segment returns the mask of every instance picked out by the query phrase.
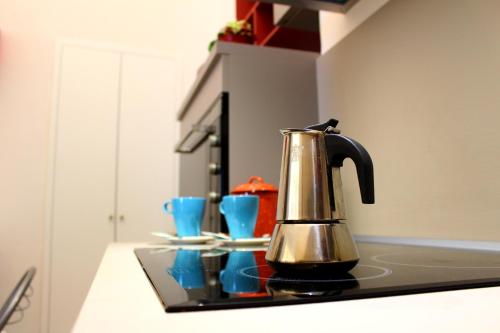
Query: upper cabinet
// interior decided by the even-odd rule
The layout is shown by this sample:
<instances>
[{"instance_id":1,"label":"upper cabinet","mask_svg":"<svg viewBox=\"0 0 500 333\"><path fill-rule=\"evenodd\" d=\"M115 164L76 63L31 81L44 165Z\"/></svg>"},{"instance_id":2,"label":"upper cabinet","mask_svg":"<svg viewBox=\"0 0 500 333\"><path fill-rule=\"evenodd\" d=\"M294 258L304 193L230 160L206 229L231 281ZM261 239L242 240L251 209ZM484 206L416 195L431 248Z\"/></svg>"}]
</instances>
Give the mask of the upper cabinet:
<instances>
[{"instance_id":1,"label":"upper cabinet","mask_svg":"<svg viewBox=\"0 0 500 333\"><path fill-rule=\"evenodd\" d=\"M320 52L321 48L320 37L318 29L311 29L307 27L314 27L314 23L307 25L302 25L294 26L289 23L295 19L291 16L297 16L297 12L293 15L282 15L281 19L276 19L273 4L260 1L237 0L236 5L237 20L244 20L252 24L255 39L253 44L264 46L272 46L293 49ZM313 12L308 14L306 20L318 21L318 12Z\"/></svg>"}]
</instances>

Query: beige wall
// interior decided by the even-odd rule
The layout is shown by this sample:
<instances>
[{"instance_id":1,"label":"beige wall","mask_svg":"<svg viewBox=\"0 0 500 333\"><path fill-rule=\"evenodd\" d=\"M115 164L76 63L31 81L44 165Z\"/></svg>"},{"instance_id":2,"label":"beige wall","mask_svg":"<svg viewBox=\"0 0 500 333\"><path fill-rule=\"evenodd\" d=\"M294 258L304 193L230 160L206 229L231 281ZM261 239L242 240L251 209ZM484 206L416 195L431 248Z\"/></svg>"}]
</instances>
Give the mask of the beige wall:
<instances>
[{"instance_id":1,"label":"beige wall","mask_svg":"<svg viewBox=\"0 0 500 333\"><path fill-rule=\"evenodd\" d=\"M193 80L198 66L207 57L207 45L224 23L234 17L234 0L185 0L181 1L167 0L134 1L112 0L49 0L45 1L27 0L0 0L0 255L0 304L28 266L35 265L39 270L34 283L35 295L22 323L9 327L8 332L39 332L41 307L41 287L46 184L54 75L54 65L56 40L63 38L78 39L93 43L115 44L122 47L158 53L177 59L181 75L178 82L178 95L182 96Z\"/></svg>"},{"instance_id":2,"label":"beige wall","mask_svg":"<svg viewBox=\"0 0 500 333\"><path fill-rule=\"evenodd\" d=\"M499 20L500 2L495 0L474 1L470 0L391 0L383 7L321 58L318 64L320 95L320 117L324 119L330 116L339 117L342 132L359 140L371 154L374 161L376 180L376 204L372 206L361 205L352 163L346 163L344 178L350 221L354 232L359 234L427 237L457 239L500 240L500 65Z\"/></svg>"},{"instance_id":3,"label":"beige wall","mask_svg":"<svg viewBox=\"0 0 500 333\"><path fill-rule=\"evenodd\" d=\"M339 42L381 7L390 0L358 0L352 8L351 7L347 13L342 13L326 11L320 11L320 23L321 45L323 54Z\"/></svg>"}]
</instances>

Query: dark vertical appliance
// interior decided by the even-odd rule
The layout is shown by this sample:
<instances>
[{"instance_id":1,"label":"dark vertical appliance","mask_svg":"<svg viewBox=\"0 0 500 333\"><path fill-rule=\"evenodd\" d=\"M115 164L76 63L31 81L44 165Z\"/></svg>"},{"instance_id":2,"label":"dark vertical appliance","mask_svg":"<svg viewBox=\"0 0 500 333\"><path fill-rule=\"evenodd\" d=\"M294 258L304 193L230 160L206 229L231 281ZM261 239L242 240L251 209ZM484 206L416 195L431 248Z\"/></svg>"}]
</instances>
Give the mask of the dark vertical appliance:
<instances>
[{"instance_id":1,"label":"dark vertical appliance","mask_svg":"<svg viewBox=\"0 0 500 333\"><path fill-rule=\"evenodd\" d=\"M207 198L207 206L202 229L217 232L227 232L227 226L223 221L224 217L218 212L218 205L222 197L229 193L229 96L228 92L222 92L210 106L206 112L196 121L189 132L184 135L176 146L175 151L180 153L180 186L179 191L181 196L198 196Z\"/></svg>"}]
</instances>

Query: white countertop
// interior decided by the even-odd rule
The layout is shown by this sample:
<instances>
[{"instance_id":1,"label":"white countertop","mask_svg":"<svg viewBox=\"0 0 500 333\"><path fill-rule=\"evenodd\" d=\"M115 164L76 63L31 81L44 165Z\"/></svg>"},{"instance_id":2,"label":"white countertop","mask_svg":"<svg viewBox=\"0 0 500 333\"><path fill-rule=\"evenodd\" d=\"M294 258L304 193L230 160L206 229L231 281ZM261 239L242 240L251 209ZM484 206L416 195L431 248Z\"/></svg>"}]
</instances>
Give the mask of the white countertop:
<instances>
[{"instance_id":1,"label":"white countertop","mask_svg":"<svg viewBox=\"0 0 500 333\"><path fill-rule=\"evenodd\" d=\"M73 333L123 332L216 332L315 332L500 332L500 317L497 310L500 306L500 287L473 289L434 293L299 305L278 306L244 309L203 311L179 313L166 313L161 304L133 252L134 248L148 246L145 244L115 243L108 246L99 268L78 318L73 329Z\"/></svg>"}]
</instances>

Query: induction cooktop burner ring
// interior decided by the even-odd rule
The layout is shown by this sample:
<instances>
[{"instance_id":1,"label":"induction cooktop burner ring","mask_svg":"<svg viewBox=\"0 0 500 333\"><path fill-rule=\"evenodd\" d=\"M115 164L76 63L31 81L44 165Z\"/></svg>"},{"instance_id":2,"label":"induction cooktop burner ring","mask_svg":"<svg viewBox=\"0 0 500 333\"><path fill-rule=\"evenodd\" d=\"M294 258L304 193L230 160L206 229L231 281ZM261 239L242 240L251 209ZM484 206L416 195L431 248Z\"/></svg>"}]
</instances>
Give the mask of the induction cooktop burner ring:
<instances>
[{"instance_id":1,"label":"induction cooktop burner ring","mask_svg":"<svg viewBox=\"0 0 500 333\"><path fill-rule=\"evenodd\" d=\"M383 264L388 264L401 266L414 267L430 268L449 269L500 269L500 266L453 266L445 265L423 264L418 264L402 263L400 262L381 259L381 257L394 256L401 256L406 254L404 253L388 253L384 254L376 255L371 257L371 260ZM412 253L412 254L425 253L425 252Z\"/></svg>"},{"instance_id":2,"label":"induction cooktop burner ring","mask_svg":"<svg viewBox=\"0 0 500 333\"><path fill-rule=\"evenodd\" d=\"M375 269L380 271L380 273L373 275L361 277L355 277L351 279L308 279L292 278L288 278L284 279L280 277L272 277L274 276L266 277L257 276L247 273L246 271L261 267L269 267L266 265L259 265L246 267L238 270L238 274L251 278L260 280L286 282L296 282L319 283L346 282L353 281L368 280L372 279L381 278L392 274L392 270L388 268L379 266L359 264L355 268L362 267Z\"/></svg>"}]
</instances>

